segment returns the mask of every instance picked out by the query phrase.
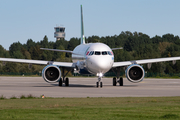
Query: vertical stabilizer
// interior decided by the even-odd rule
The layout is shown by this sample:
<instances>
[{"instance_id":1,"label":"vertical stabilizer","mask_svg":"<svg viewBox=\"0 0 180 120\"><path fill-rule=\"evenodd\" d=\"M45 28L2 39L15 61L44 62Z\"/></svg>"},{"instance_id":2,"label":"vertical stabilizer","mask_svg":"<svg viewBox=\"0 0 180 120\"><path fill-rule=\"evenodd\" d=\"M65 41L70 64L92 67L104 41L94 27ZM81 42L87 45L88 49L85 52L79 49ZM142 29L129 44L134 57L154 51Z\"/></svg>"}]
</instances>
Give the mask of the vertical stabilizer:
<instances>
[{"instance_id":1,"label":"vertical stabilizer","mask_svg":"<svg viewBox=\"0 0 180 120\"><path fill-rule=\"evenodd\" d=\"M81 44L85 44L84 29L83 21L83 17L82 4L81 6Z\"/></svg>"}]
</instances>

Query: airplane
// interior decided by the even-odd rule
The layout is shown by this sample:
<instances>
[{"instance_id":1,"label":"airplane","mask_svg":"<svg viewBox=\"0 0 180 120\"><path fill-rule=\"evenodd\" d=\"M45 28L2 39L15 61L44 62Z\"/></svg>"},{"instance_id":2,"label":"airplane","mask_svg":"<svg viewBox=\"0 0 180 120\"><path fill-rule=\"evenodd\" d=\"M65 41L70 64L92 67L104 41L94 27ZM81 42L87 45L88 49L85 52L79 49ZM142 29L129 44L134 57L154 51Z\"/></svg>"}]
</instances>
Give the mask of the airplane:
<instances>
[{"instance_id":1,"label":"airplane","mask_svg":"<svg viewBox=\"0 0 180 120\"><path fill-rule=\"evenodd\" d=\"M69 72L74 70L75 69L81 74L87 74L85 75L91 74L95 75L98 77L98 81L96 83L96 87L101 87L103 86L102 79L103 75L110 70L112 70L116 73L116 77L113 78L112 83L113 81L113 86L116 86L118 82L120 86L123 86L123 79L120 75L120 68L123 67L127 67L125 71L126 78L131 82L136 83L140 82L144 79L145 75L145 71L141 65L144 64L150 64L159 62L172 61L180 60L180 57L157 58L153 59L135 60L132 61L114 62L114 57L113 50L121 49L123 48L111 48L107 45L103 43L85 43L84 28L83 19L83 15L82 4L81 7L81 42L73 51L65 50L52 49L44 48L39 48L43 50L48 50L52 51L61 52L71 53L72 55L72 62L58 62L52 61L34 60L22 59L4 58L0 58L0 61L15 62L33 64L47 65L42 71L42 76L45 81L49 83L59 82L59 87L63 85L64 82L65 86L69 86L69 79L70 78L66 77ZM65 70L67 71L65 74Z\"/></svg>"}]
</instances>

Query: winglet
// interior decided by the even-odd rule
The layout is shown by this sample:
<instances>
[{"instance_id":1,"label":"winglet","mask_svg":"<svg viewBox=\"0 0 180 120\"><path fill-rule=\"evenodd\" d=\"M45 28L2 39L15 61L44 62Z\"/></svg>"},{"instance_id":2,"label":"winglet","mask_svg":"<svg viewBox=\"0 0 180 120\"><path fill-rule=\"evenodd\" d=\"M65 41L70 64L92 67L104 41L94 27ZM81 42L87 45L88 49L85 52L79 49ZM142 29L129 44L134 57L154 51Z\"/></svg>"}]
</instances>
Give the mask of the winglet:
<instances>
[{"instance_id":1,"label":"winglet","mask_svg":"<svg viewBox=\"0 0 180 120\"><path fill-rule=\"evenodd\" d=\"M81 44L85 44L84 29L83 20L83 15L82 4L81 6Z\"/></svg>"}]
</instances>

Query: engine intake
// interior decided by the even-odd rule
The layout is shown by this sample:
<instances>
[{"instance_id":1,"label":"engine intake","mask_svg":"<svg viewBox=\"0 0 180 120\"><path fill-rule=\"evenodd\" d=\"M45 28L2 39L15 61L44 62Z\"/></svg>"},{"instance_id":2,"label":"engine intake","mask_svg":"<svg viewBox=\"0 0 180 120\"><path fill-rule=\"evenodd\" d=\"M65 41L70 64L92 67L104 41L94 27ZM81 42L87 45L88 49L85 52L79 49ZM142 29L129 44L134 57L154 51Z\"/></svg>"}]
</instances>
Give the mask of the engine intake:
<instances>
[{"instance_id":1,"label":"engine intake","mask_svg":"<svg viewBox=\"0 0 180 120\"><path fill-rule=\"evenodd\" d=\"M132 65L127 68L125 73L127 78L130 82L135 82L133 83L141 82L143 80L144 76L144 69L142 68L143 67L137 64L134 64Z\"/></svg>"},{"instance_id":2,"label":"engine intake","mask_svg":"<svg viewBox=\"0 0 180 120\"><path fill-rule=\"evenodd\" d=\"M60 68L54 65L49 65L45 67L42 71L42 76L45 81L49 83L51 83L58 82L61 76L61 73Z\"/></svg>"}]
</instances>

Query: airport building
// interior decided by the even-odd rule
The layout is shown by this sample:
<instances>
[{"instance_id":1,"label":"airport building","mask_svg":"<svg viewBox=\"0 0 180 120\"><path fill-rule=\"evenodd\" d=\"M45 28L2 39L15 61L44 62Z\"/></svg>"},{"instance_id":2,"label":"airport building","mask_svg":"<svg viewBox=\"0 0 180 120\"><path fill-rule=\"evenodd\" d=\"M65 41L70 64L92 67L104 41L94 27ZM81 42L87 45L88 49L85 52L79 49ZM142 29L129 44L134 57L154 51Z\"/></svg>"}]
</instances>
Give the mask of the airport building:
<instances>
[{"instance_id":1,"label":"airport building","mask_svg":"<svg viewBox=\"0 0 180 120\"><path fill-rule=\"evenodd\" d=\"M56 40L60 40L65 38L65 27L54 27L55 30L54 35L55 39L56 37Z\"/></svg>"}]
</instances>

